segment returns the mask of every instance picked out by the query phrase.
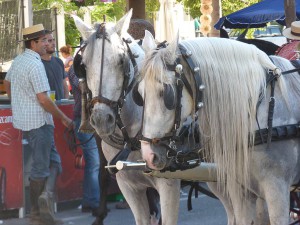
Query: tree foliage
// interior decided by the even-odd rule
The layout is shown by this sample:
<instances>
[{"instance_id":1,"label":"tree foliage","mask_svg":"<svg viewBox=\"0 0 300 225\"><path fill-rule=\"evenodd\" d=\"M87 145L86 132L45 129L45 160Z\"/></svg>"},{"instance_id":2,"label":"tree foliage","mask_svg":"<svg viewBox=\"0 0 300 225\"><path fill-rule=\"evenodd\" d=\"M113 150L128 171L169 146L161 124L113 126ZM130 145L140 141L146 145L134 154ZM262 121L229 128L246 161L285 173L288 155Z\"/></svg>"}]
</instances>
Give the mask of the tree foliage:
<instances>
[{"instance_id":1,"label":"tree foliage","mask_svg":"<svg viewBox=\"0 0 300 225\"><path fill-rule=\"evenodd\" d=\"M145 16L153 21L155 20L155 17L156 13L159 9L160 3L159 5L159 0L145 0L146 13L147 15Z\"/></svg>"},{"instance_id":2,"label":"tree foliage","mask_svg":"<svg viewBox=\"0 0 300 225\"><path fill-rule=\"evenodd\" d=\"M114 3L104 3L99 0L62 0L32 0L33 10L40 10L55 7L59 10L63 8L65 13L65 25L66 33L65 31L66 39L66 43L74 46L79 44L79 37L80 35L75 25L73 19L68 15L71 13L75 13L81 17L82 17L87 9L91 10L92 23L97 22L103 22L103 16L106 15L106 21L117 21L123 16L126 11L126 0L118 0ZM147 18L153 21L155 17L155 13L159 8L159 0L145 0Z\"/></svg>"},{"instance_id":3,"label":"tree foliage","mask_svg":"<svg viewBox=\"0 0 300 225\"><path fill-rule=\"evenodd\" d=\"M66 43L75 46L79 44L79 39L80 35L75 25L73 20L70 16L71 13L75 13L82 18L87 6L91 11L92 23L97 22L102 22L104 14L106 17L106 21L116 21L120 19L124 15L126 8L126 0L119 0L115 3L104 3L99 1L95 2L94 0L74 1L76 0L71 1L59 0L32 0L33 6L33 10L38 10L50 8L55 7L59 10L63 9L65 13L65 27Z\"/></svg>"},{"instance_id":4,"label":"tree foliage","mask_svg":"<svg viewBox=\"0 0 300 225\"><path fill-rule=\"evenodd\" d=\"M222 11L222 15L227 15L241 9L249 6L255 3L259 2L259 0L245 0L241 1L231 0L222 0L222 7L221 5ZM200 8L201 2L201 0L177 0L177 2L181 2L183 4L186 11L188 13L194 18L196 18L201 16ZM214 1L216 0L212 0Z\"/></svg>"}]
</instances>

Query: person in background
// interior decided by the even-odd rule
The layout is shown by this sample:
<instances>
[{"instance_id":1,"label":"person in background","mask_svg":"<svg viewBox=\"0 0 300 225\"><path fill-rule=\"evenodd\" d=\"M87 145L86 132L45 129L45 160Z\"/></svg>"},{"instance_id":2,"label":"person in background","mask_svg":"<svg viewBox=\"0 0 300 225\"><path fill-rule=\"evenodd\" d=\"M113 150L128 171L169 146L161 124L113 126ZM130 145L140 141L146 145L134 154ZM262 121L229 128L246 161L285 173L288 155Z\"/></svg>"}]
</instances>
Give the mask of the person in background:
<instances>
[{"instance_id":1,"label":"person in background","mask_svg":"<svg viewBox=\"0 0 300 225\"><path fill-rule=\"evenodd\" d=\"M65 60L64 67L66 72L68 72L70 68L73 63L73 58L71 54L72 54L72 47L69 45L67 45L62 47L61 46L60 51L62 55Z\"/></svg>"},{"instance_id":2,"label":"person in background","mask_svg":"<svg viewBox=\"0 0 300 225\"><path fill-rule=\"evenodd\" d=\"M291 27L284 29L282 33L287 39L294 40L300 40L300 21L295 21L291 23Z\"/></svg>"},{"instance_id":3,"label":"person in background","mask_svg":"<svg viewBox=\"0 0 300 225\"><path fill-rule=\"evenodd\" d=\"M52 31L48 30L45 31L48 44L46 50L46 54L45 54L41 56L43 64L44 64L47 76L49 83L51 91L55 91L55 98L56 100L67 99L69 98L69 89L67 83L67 75L64 68L64 64L62 60L57 57L53 56L53 53L55 53L56 46L55 39L54 39Z\"/></svg>"},{"instance_id":4,"label":"person in background","mask_svg":"<svg viewBox=\"0 0 300 225\"><path fill-rule=\"evenodd\" d=\"M32 161L30 175L30 200L31 204L30 219L30 224L45 224L49 225L62 224L62 221L57 220L54 215L53 202L56 179L58 175L62 172L61 160L54 144L54 127L53 116L61 120L65 127L72 129L72 120L65 115L54 103L50 98L47 93L50 89L45 69L40 56L45 54L48 44L44 28L42 24L38 24L33 26L25 28L22 31L26 49L24 52L15 58L4 80L5 88L11 101L13 120L13 126L17 129L22 130L23 138L26 138L28 144L32 151Z\"/></svg>"},{"instance_id":5,"label":"person in background","mask_svg":"<svg viewBox=\"0 0 300 225\"><path fill-rule=\"evenodd\" d=\"M71 85L73 93L74 101L74 112L75 132L76 136L81 143L86 143L81 145L83 152L83 156L85 161L84 174L83 187L82 212L92 212L93 215L96 216L97 209L99 206L100 194L100 188L98 174L99 176L100 162L99 153L96 141L94 137L91 136L94 134L83 133L79 131L79 127L81 122L81 91L79 85L79 80L76 75L74 71L73 65L71 65L68 75L69 81Z\"/></svg>"}]
</instances>

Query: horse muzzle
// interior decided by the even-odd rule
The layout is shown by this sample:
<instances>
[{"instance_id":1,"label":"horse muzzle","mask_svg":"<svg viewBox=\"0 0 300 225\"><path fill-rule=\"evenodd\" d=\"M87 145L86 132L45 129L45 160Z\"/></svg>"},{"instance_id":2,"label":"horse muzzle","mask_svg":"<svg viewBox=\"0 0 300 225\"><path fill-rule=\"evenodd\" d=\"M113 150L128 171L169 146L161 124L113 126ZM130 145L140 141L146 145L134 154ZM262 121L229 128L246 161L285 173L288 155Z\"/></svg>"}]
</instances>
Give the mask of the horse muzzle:
<instances>
[{"instance_id":1,"label":"horse muzzle","mask_svg":"<svg viewBox=\"0 0 300 225\"><path fill-rule=\"evenodd\" d=\"M116 117L114 111L108 106L104 104L95 104L92 110L90 121L91 125L92 125L99 135L100 137L103 136L107 136L113 134L116 124Z\"/></svg>"},{"instance_id":2,"label":"horse muzzle","mask_svg":"<svg viewBox=\"0 0 300 225\"><path fill-rule=\"evenodd\" d=\"M150 143L145 141L141 141L141 151L143 159L144 160L146 161L147 165L150 169L157 170L162 170L166 165L166 149L163 147L158 145L150 144Z\"/></svg>"}]
</instances>

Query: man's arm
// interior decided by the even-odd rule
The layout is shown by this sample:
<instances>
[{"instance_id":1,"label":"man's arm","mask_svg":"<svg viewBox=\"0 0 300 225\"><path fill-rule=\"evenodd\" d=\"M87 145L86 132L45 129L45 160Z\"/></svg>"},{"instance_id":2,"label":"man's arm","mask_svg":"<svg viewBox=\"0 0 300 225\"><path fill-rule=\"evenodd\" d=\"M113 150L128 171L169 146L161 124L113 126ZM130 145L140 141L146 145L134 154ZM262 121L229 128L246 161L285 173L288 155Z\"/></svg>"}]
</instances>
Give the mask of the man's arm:
<instances>
[{"instance_id":1,"label":"man's arm","mask_svg":"<svg viewBox=\"0 0 300 225\"><path fill-rule=\"evenodd\" d=\"M69 99L69 89L67 83L67 79L66 77L63 81L64 94L64 98L67 99Z\"/></svg>"},{"instance_id":2,"label":"man's arm","mask_svg":"<svg viewBox=\"0 0 300 225\"><path fill-rule=\"evenodd\" d=\"M36 94L37 97L39 102L44 109L48 112L52 114L52 116L61 120L65 127L66 126L67 128L71 128L72 120L65 115L55 104L48 96L46 92L44 92Z\"/></svg>"},{"instance_id":3,"label":"man's arm","mask_svg":"<svg viewBox=\"0 0 300 225\"><path fill-rule=\"evenodd\" d=\"M4 79L4 84L6 92L9 98L10 100L11 98L11 85L9 81L5 80Z\"/></svg>"}]
</instances>

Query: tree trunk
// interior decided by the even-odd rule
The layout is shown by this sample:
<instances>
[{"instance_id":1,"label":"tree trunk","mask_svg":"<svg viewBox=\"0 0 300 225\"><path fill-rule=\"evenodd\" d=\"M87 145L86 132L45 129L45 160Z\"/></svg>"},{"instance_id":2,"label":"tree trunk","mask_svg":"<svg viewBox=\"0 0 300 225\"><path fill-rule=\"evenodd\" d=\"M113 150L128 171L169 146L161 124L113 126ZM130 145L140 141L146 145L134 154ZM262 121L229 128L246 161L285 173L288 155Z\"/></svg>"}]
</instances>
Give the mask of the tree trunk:
<instances>
[{"instance_id":1,"label":"tree trunk","mask_svg":"<svg viewBox=\"0 0 300 225\"><path fill-rule=\"evenodd\" d=\"M145 19L145 0L127 0L127 11L132 8L133 10L132 19Z\"/></svg>"},{"instance_id":2,"label":"tree trunk","mask_svg":"<svg viewBox=\"0 0 300 225\"><path fill-rule=\"evenodd\" d=\"M220 31L214 28L214 26L218 21L221 17L222 16L221 7L222 9L221 4L222 6L221 0L213 0L212 3L213 11L211 15L212 18L211 27L212 28L210 33L209 36L210 37L220 37Z\"/></svg>"},{"instance_id":3,"label":"tree trunk","mask_svg":"<svg viewBox=\"0 0 300 225\"><path fill-rule=\"evenodd\" d=\"M286 20L285 18L286 26L286 27L290 27L292 22L296 20L296 13L295 4L295 0L284 0L284 5Z\"/></svg>"}]
</instances>

